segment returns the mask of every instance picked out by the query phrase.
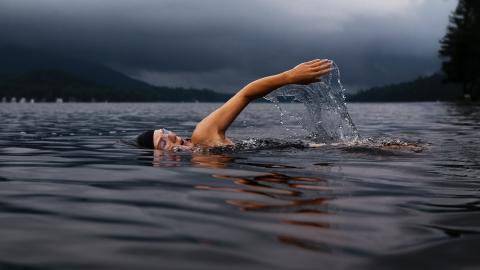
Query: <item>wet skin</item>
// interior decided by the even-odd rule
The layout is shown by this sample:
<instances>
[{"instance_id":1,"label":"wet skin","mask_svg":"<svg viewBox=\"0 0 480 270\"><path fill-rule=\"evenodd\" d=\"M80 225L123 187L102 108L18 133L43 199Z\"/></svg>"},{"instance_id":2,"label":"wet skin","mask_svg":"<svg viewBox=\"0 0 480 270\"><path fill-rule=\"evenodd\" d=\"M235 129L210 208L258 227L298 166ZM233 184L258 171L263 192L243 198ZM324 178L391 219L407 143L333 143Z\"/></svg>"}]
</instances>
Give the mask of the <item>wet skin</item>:
<instances>
[{"instance_id":1,"label":"wet skin","mask_svg":"<svg viewBox=\"0 0 480 270\"><path fill-rule=\"evenodd\" d=\"M176 135L176 133L169 131L165 129L158 129L160 130L155 130L154 137L154 145L155 149L172 150L176 147L178 147L186 149L190 149L195 145L188 140L182 138Z\"/></svg>"},{"instance_id":2,"label":"wet skin","mask_svg":"<svg viewBox=\"0 0 480 270\"><path fill-rule=\"evenodd\" d=\"M239 91L223 105L210 114L197 124L192 134L191 141L185 140L179 137L174 133L165 129L155 130L154 139L154 149L172 150L177 147L186 149L190 149L194 146L203 147L212 147L230 145L234 144L225 134L230 125L249 103L254 100L262 97L274 90L288 84L307 84L319 81L320 77L327 74L331 71L332 61L325 59L316 59L299 64L293 68L275 75L262 78L250 83Z\"/></svg>"}]
</instances>

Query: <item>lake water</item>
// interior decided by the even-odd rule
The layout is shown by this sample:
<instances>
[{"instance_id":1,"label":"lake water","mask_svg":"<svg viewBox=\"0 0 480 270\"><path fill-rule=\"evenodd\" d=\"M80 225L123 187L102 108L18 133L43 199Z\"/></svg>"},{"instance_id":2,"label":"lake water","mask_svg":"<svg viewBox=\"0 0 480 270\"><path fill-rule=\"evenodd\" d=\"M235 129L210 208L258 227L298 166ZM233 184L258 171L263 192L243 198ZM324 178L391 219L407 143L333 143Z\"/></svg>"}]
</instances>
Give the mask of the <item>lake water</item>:
<instances>
[{"instance_id":1,"label":"lake water","mask_svg":"<svg viewBox=\"0 0 480 270\"><path fill-rule=\"evenodd\" d=\"M164 127L188 137L198 121L220 104L179 103L173 104L0 104L0 269L480 269L480 106L440 103L370 104L348 104L350 114L362 137L380 141L416 142L420 149L381 147L370 145L327 145L317 148L296 148L290 133L279 125L280 117L271 104L252 104L230 128L229 137L236 141L269 138L282 139L280 146L260 147L238 151L207 153L174 152L162 153L134 148L126 142L143 130Z\"/></svg>"}]
</instances>

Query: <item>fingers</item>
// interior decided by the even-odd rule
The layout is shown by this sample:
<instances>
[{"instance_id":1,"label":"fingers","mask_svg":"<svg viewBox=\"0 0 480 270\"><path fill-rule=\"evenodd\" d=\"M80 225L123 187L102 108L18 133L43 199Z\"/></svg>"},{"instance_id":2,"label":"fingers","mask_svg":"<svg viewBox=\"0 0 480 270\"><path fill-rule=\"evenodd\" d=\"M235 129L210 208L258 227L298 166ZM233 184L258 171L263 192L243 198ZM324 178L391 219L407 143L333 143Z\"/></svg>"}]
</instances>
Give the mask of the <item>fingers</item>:
<instances>
[{"instance_id":1,"label":"fingers","mask_svg":"<svg viewBox=\"0 0 480 270\"><path fill-rule=\"evenodd\" d=\"M331 63L331 60L325 59L316 59L312 60L304 63L311 66L320 65L324 64L325 63Z\"/></svg>"},{"instance_id":2,"label":"fingers","mask_svg":"<svg viewBox=\"0 0 480 270\"><path fill-rule=\"evenodd\" d=\"M329 72L333 69L330 61L328 61L320 64L316 64L316 65L310 67L310 72L313 72L313 74L318 75L323 75Z\"/></svg>"},{"instance_id":3,"label":"fingers","mask_svg":"<svg viewBox=\"0 0 480 270\"><path fill-rule=\"evenodd\" d=\"M331 66L332 64L333 63L329 60L321 60L323 61L315 62L309 65L312 68L316 68L324 66Z\"/></svg>"},{"instance_id":4,"label":"fingers","mask_svg":"<svg viewBox=\"0 0 480 270\"><path fill-rule=\"evenodd\" d=\"M313 75L317 76L321 76L326 74L333 70L333 68L329 68L325 69L322 69L313 73L315 74Z\"/></svg>"},{"instance_id":5,"label":"fingers","mask_svg":"<svg viewBox=\"0 0 480 270\"><path fill-rule=\"evenodd\" d=\"M314 70L319 70L329 68L332 66L332 63L328 62L322 62L324 63L315 64L310 66L311 69Z\"/></svg>"},{"instance_id":6,"label":"fingers","mask_svg":"<svg viewBox=\"0 0 480 270\"><path fill-rule=\"evenodd\" d=\"M289 70L292 80L291 78L292 83L306 83L306 84L314 82L319 82L321 77L329 73L333 69L332 65L333 61L326 59L315 59L310 61L302 63L298 65L294 68Z\"/></svg>"},{"instance_id":7,"label":"fingers","mask_svg":"<svg viewBox=\"0 0 480 270\"><path fill-rule=\"evenodd\" d=\"M323 61L320 59L315 59L305 62L305 64L314 64L312 63Z\"/></svg>"},{"instance_id":8,"label":"fingers","mask_svg":"<svg viewBox=\"0 0 480 270\"><path fill-rule=\"evenodd\" d=\"M331 71L333 69L330 67L327 67L323 68L319 68L309 71L312 72L313 74L322 73L327 73Z\"/></svg>"}]
</instances>

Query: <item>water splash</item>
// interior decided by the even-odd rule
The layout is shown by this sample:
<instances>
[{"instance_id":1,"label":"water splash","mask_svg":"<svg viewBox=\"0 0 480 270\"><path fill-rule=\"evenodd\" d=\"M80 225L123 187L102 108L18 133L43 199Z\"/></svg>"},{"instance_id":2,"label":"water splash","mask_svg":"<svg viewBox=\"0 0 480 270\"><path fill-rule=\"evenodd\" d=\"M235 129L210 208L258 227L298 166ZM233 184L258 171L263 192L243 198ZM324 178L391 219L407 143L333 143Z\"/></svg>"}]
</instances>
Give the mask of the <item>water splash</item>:
<instances>
[{"instance_id":1,"label":"water splash","mask_svg":"<svg viewBox=\"0 0 480 270\"><path fill-rule=\"evenodd\" d=\"M270 101L280 110L281 123L287 130L291 131L294 135L308 137L314 141L324 143L341 142L345 143L354 142L359 139L359 134L348 112L345 101L345 90L342 85L340 79L340 70L336 64L332 63L333 70L319 82L306 85L299 85L293 84L285 86L275 90L264 98ZM287 106L290 103L300 103L304 105L303 109L298 110L298 106L292 107Z\"/></svg>"}]
</instances>

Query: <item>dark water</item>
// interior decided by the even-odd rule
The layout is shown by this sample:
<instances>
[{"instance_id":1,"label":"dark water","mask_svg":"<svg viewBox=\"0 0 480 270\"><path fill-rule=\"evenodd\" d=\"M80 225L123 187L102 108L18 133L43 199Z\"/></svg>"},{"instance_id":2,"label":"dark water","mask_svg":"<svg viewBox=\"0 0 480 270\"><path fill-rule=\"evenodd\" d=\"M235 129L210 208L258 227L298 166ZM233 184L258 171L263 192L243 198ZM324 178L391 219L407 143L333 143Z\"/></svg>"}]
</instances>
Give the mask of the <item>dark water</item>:
<instances>
[{"instance_id":1,"label":"dark water","mask_svg":"<svg viewBox=\"0 0 480 270\"><path fill-rule=\"evenodd\" d=\"M361 136L388 141L398 140L416 142L422 151L405 148L377 147L366 144L353 146L329 145L318 148L268 147L223 153L161 153L133 148L122 141L145 129L165 127L185 136L189 135L196 123L219 104L0 104L0 269L480 269L480 107L440 103L414 103L410 104L353 104L348 107ZM293 140L279 124L279 113L269 104L252 104L231 128L229 135L235 140L245 142L247 138L276 138L288 142Z\"/></svg>"}]
</instances>

